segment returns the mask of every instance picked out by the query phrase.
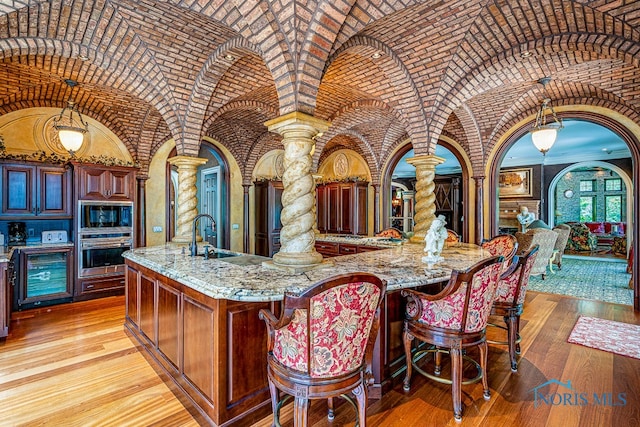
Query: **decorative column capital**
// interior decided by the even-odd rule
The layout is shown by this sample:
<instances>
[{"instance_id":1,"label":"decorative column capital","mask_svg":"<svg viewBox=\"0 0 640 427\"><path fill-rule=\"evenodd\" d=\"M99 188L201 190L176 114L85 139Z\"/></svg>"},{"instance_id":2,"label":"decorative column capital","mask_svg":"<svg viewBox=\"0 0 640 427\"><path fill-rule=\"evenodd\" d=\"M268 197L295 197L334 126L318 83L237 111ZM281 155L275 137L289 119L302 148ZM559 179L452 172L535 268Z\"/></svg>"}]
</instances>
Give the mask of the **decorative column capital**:
<instances>
[{"instance_id":1,"label":"decorative column capital","mask_svg":"<svg viewBox=\"0 0 640 427\"><path fill-rule=\"evenodd\" d=\"M167 160L171 165L175 165L179 168L184 167L197 167L206 163L207 159L203 158L199 158L190 156L177 156L167 159Z\"/></svg>"},{"instance_id":2,"label":"decorative column capital","mask_svg":"<svg viewBox=\"0 0 640 427\"><path fill-rule=\"evenodd\" d=\"M297 137L292 133L303 133L296 136L300 137L313 138L329 129L330 123L321 119L296 111L276 118L268 121L264 123L270 132L275 132L280 134L286 138L289 137Z\"/></svg>"},{"instance_id":3,"label":"decorative column capital","mask_svg":"<svg viewBox=\"0 0 640 427\"><path fill-rule=\"evenodd\" d=\"M423 155L419 156L415 156L406 160L410 164L417 168L419 167L424 168L431 168L435 169L436 166L445 162L445 159L441 157L433 155Z\"/></svg>"}]
</instances>

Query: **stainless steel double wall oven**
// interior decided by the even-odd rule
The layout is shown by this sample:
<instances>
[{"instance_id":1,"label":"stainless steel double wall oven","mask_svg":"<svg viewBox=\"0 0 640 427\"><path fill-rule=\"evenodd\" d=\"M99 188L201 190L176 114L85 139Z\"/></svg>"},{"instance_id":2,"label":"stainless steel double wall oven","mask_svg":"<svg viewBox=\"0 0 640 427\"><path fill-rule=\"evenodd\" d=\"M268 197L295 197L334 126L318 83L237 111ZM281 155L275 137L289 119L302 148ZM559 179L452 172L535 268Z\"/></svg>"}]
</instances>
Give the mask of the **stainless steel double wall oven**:
<instances>
[{"instance_id":1,"label":"stainless steel double wall oven","mask_svg":"<svg viewBox=\"0 0 640 427\"><path fill-rule=\"evenodd\" d=\"M124 272L124 261L122 254L133 247L133 203L121 201L117 202L80 200L78 204L78 231L77 235L79 252L77 256L78 262L78 278L87 278Z\"/></svg>"}]
</instances>

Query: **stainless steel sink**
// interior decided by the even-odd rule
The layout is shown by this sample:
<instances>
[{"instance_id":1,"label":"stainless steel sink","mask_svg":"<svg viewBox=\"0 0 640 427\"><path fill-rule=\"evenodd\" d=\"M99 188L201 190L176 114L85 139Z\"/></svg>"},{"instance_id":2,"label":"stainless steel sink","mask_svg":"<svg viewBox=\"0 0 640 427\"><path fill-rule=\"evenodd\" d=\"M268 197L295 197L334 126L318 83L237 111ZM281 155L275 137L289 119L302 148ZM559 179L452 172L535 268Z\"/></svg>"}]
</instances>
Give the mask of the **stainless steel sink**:
<instances>
[{"instance_id":1,"label":"stainless steel sink","mask_svg":"<svg viewBox=\"0 0 640 427\"><path fill-rule=\"evenodd\" d=\"M208 257L210 259L218 259L222 258L235 257L240 255L238 254L222 252L209 252ZM206 255L204 253L200 253L196 256L203 257Z\"/></svg>"}]
</instances>

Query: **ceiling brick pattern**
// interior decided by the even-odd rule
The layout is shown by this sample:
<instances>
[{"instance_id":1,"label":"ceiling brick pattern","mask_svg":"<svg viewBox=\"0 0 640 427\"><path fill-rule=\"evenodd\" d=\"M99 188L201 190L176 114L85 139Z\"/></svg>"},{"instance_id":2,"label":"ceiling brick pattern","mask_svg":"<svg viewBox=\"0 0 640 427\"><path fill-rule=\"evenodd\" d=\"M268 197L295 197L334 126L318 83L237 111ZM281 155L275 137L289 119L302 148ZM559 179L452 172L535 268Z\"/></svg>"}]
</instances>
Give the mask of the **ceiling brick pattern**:
<instances>
[{"instance_id":1,"label":"ceiling brick pattern","mask_svg":"<svg viewBox=\"0 0 640 427\"><path fill-rule=\"evenodd\" d=\"M1 2L0 6L0 115L30 107L63 107L71 96L82 112L112 129L145 171L153 155L170 137L175 140L178 154L196 156L203 137L211 137L228 149L242 170L244 184L249 182L258 159L271 149L282 148L279 135L269 133L263 123L292 111L301 111L332 123L328 131L318 139L313 159L314 169L334 150L351 147L367 161L374 181L379 180L388 161L398 146L410 140L417 155L432 154L441 134L455 140L471 163L475 175L482 176L487 157L504 134L535 113L543 94L537 79L549 75L553 80L547 88L555 106L589 105L609 108L639 123L640 2L629 0L555 0L371 1L255 0L236 2L216 0L65 0ZM74 79L80 84L71 90L64 79Z\"/></svg>"}]
</instances>

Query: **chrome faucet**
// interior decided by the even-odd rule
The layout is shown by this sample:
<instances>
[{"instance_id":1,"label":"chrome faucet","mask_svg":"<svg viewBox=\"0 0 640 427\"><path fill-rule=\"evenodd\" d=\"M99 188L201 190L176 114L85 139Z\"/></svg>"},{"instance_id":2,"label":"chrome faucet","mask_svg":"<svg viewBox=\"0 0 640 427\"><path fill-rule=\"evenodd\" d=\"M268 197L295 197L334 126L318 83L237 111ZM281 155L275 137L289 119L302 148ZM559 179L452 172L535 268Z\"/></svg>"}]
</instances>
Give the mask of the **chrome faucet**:
<instances>
[{"instance_id":1,"label":"chrome faucet","mask_svg":"<svg viewBox=\"0 0 640 427\"><path fill-rule=\"evenodd\" d=\"M192 241L189 247L191 256L197 256L198 252L196 240L196 228L198 219L202 217L206 217L210 219L211 223L212 233L216 228L216 224L214 219L211 215L207 214L197 214L193 220L192 227Z\"/></svg>"}]
</instances>

